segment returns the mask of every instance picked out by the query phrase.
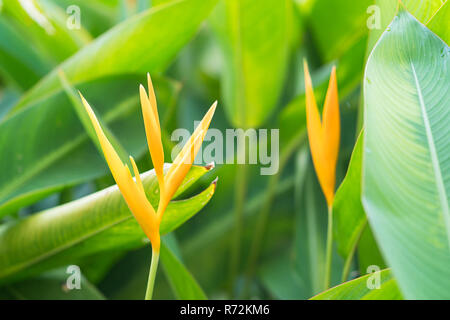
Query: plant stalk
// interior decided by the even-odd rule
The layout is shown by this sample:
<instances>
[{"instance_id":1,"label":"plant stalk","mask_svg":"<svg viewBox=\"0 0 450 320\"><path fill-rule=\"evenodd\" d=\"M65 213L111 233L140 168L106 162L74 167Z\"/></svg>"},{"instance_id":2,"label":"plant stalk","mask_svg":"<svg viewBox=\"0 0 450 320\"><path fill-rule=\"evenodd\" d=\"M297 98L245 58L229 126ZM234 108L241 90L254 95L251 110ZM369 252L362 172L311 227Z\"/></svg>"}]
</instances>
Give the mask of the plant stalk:
<instances>
[{"instance_id":1,"label":"plant stalk","mask_svg":"<svg viewBox=\"0 0 450 320\"><path fill-rule=\"evenodd\" d=\"M145 300L152 300L153 289L154 287L156 274L158 266L159 260L159 255L160 255L159 251L156 251L152 249L152 257L150 267L148 280L146 292L145 296Z\"/></svg>"},{"instance_id":2,"label":"plant stalk","mask_svg":"<svg viewBox=\"0 0 450 320\"><path fill-rule=\"evenodd\" d=\"M232 238L231 250L230 265L230 273L229 294L231 298L233 296L233 292L234 284L236 280L238 272L240 261L240 249L243 225L243 214L244 208L247 189L247 182L248 170L247 165L243 164L238 167L236 173L236 185L234 217L234 234Z\"/></svg>"},{"instance_id":3,"label":"plant stalk","mask_svg":"<svg viewBox=\"0 0 450 320\"><path fill-rule=\"evenodd\" d=\"M326 256L325 274L324 283L324 289L327 290L330 286L331 271L332 255L332 235L333 237L332 230L332 206L328 206L328 220L327 235Z\"/></svg>"},{"instance_id":4,"label":"plant stalk","mask_svg":"<svg viewBox=\"0 0 450 320\"><path fill-rule=\"evenodd\" d=\"M356 246L355 246L351 252L349 254L345 260L345 263L343 269L341 281L342 283L346 281L348 277L351 265L352 260L353 262L353 257Z\"/></svg>"},{"instance_id":5,"label":"plant stalk","mask_svg":"<svg viewBox=\"0 0 450 320\"><path fill-rule=\"evenodd\" d=\"M367 218L366 220L363 227L362 227L357 239L352 247L350 252L345 261L345 262L342 274L341 282L346 282L350 271L351 263L355 254L356 249L357 245L359 242L363 232L367 225Z\"/></svg>"}]
</instances>

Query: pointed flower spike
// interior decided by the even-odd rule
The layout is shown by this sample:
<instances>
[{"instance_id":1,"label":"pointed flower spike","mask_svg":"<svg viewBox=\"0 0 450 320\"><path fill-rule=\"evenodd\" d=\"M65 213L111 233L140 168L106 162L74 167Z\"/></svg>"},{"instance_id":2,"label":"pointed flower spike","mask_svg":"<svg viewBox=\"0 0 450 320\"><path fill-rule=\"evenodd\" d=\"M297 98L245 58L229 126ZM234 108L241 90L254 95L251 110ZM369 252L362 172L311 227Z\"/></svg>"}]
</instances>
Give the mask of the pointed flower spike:
<instances>
[{"instance_id":1,"label":"pointed flower spike","mask_svg":"<svg viewBox=\"0 0 450 320\"><path fill-rule=\"evenodd\" d=\"M217 101L215 101L203 118L186 144L177 156L166 175L166 194L161 198L160 205L158 209L158 216L161 220L162 215L171 198L174 194L182 182L192 165L203 141L208 129L216 108L217 106Z\"/></svg>"},{"instance_id":2,"label":"pointed flower spike","mask_svg":"<svg viewBox=\"0 0 450 320\"><path fill-rule=\"evenodd\" d=\"M334 192L336 166L338 158L340 138L340 123L339 104L337 83L336 76L336 67L333 66L330 78L323 111L323 122L324 142L326 147L327 155L329 162L330 179L333 183L332 189Z\"/></svg>"},{"instance_id":3,"label":"pointed flower spike","mask_svg":"<svg viewBox=\"0 0 450 320\"><path fill-rule=\"evenodd\" d=\"M338 95L335 66L333 67L325 100L323 114L323 123L321 121L315 98L311 79L306 61L304 61L306 102L307 129L310 147L313 162L318 179L326 199L329 208L332 205L335 193L335 174L339 148L340 134L340 123L339 112Z\"/></svg>"},{"instance_id":4,"label":"pointed flower spike","mask_svg":"<svg viewBox=\"0 0 450 320\"><path fill-rule=\"evenodd\" d=\"M134 159L132 156L129 156L130 161L132 165L136 181L136 185L138 186L139 190L145 194L145 191L142 182L140 178L140 174Z\"/></svg>"},{"instance_id":5,"label":"pointed flower spike","mask_svg":"<svg viewBox=\"0 0 450 320\"><path fill-rule=\"evenodd\" d=\"M157 102L153 86L150 74L148 72L147 75L147 79L149 94L149 98L150 104L152 108L155 118L157 121L158 131L162 131L160 129L160 125L157 108Z\"/></svg>"},{"instance_id":6,"label":"pointed flower spike","mask_svg":"<svg viewBox=\"0 0 450 320\"><path fill-rule=\"evenodd\" d=\"M143 116L148 145L155 171L157 176L161 194L165 193L164 171L163 173L164 163L164 153L161 139L161 135L158 115L156 107L156 101L151 81L149 76L149 87L150 99L148 97L144 87L140 85L140 97Z\"/></svg>"},{"instance_id":7,"label":"pointed flower spike","mask_svg":"<svg viewBox=\"0 0 450 320\"><path fill-rule=\"evenodd\" d=\"M104 133L92 109L88 103L80 93L83 104L89 116L98 138L106 160L113 176L128 206L144 232L150 240L154 249L159 252L160 245L159 226L158 220L155 211L144 194L141 190L142 186L140 180L139 174L133 160L133 167L135 167L136 179L136 184L127 166L122 162Z\"/></svg>"}]
</instances>

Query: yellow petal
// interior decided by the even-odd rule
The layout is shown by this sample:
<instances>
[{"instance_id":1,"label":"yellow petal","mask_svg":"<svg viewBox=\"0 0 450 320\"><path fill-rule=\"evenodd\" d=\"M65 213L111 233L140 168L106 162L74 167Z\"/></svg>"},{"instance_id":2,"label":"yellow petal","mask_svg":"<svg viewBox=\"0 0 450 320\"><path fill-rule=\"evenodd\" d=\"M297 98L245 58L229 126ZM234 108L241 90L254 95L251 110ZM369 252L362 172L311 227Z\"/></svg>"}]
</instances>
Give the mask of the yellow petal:
<instances>
[{"instance_id":1,"label":"yellow petal","mask_svg":"<svg viewBox=\"0 0 450 320\"><path fill-rule=\"evenodd\" d=\"M316 103L310 75L306 61L304 62L305 78L306 104L307 130L310 147L313 162L318 179L326 199L328 206L331 206L335 195L335 172L339 146L340 126L337 87L335 67L333 68L327 93L324 106L324 119L322 124Z\"/></svg>"},{"instance_id":2,"label":"yellow petal","mask_svg":"<svg viewBox=\"0 0 450 320\"><path fill-rule=\"evenodd\" d=\"M162 131L160 129L160 125L159 118L157 110L157 103L155 94L152 82L151 77L149 73L147 73L147 78L149 94L150 105L151 105L153 113L157 123L158 129L158 131Z\"/></svg>"},{"instance_id":3,"label":"yellow petal","mask_svg":"<svg viewBox=\"0 0 450 320\"><path fill-rule=\"evenodd\" d=\"M338 158L340 138L340 121L339 108L338 91L336 77L336 68L333 67L330 79L327 93L324 105L323 114L323 126L324 142L326 154L325 156L327 160L329 180L328 185L329 190L327 192L332 195L330 204L333 200L335 187L335 176L336 166Z\"/></svg>"},{"instance_id":4,"label":"yellow petal","mask_svg":"<svg viewBox=\"0 0 450 320\"><path fill-rule=\"evenodd\" d=\"M315 97L311 79L307 63L304 61L305 84L306 104L307 128L310 145L311 153L316 155L319 154L322 147L322 128L319 111L318 110Z\"/></svg>"},{"instance_id":5,"label":"yellow petal","mask_svg":"<svg viewBox=\"0 0 450 320\"><path fill-rule=\"evenodd\" d=\"M160 205L158 209L158 215L160 219L165 209L171 198L182 182L192 165L204 139L215 111L217 105L217 101L213 103L213 104L203 118L186 144L177 156L167 173L166 178L166 194L161 199Z\"/></svg>"},{"instance_id":6,"label":"yellow petal","mask_svg":"<svg viewBox=\"0 0 450 320\"><path fill-rule=\"evenodd\" d=\"M130 161L132 165L136 181L136 185L138 186L139 190L145 194L145 191L142 182L140 178L140 174L134 159L132 156L129 156Z\"/></svg>"},{"instance_id":7,"label":"yellow petal","mask_svg":"<svg viewBox=\"0 0 450 320\"><path fill-rule=\"evenodd\" d=\"M135 183L127 166L122 163L122 162L104 133L92 109L88 103L80 93L83 104L88 114L97 135L106 160L113 176L127 204L146 235L150 240L155 250L159 250L159 245L160 241L159 236L159 221L153 208L143 192L140 192L140 187ZM139 174L137 173L136 179L138 179Z\"/></svg>"},{"instance_id":8,"label":"yellow petal","mask_svg":"<svg viewBox=\"0 0 450 320\"><path fill-rule=\"evenodd\" d=\"M161 135L158 116L156 108L156 100L154 97L153 87L149 87L150 95L150 100L147 95L144 87L141 84L140 89L140 94L141 104L147 140L150 153L159 184L161 194L163 194L165 189L164 176L163 170L164 164L164 153L161 139ZM151 85L151 80L149 80L149 85Z\"/></svg>"}]
</instances>

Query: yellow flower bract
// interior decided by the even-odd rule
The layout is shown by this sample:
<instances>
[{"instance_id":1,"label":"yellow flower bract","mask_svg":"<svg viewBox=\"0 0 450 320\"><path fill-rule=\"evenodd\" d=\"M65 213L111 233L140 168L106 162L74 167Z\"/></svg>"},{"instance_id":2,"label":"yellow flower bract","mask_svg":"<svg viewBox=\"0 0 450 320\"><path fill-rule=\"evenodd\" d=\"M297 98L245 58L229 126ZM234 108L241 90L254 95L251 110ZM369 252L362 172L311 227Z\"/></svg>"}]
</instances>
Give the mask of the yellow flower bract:
<instances>
[{"instance_id":1,"label":"yellow flower bract","mask_svg":"<svg viewBox=\"0 0 450 320\"><path fill-rule=\"evenodd\" d=\"M130 156L131 162L136 180L134 180L127 165L123 163L104 133L96 116L89 104L80 93L82 101L94 128L109 168L128 206L146 235L150 239L153 250L159 252L160 244L159 226L164 212L172 197L181 184L189 170L202 143L209 126L217 105L217 101L212 105L184 147L176 158L165 176L163 171L164 163L164 153L161 138L161 132L156 100L150 75L148 75L148 96L144 87L140 85L140 98L148 145L160 189L160 199L157 212L152 206L148 200L134 159Z\"/></svg>"},{"instance_id":2,"label":"yellow flower bract","mask_svg":"<svg viewBox=\"0 0 450 320\"><path fill-rule=\"evenodd\" d=\"M306 106L307 128L310 148L314 166L320 184L326 199L329 208L331 207L334 199L335 191L335 181L336 165L338 157L340 137L340 124L339 107L338 92L335 66L332 70L323 110L323 120L321 121L315 98L311 79L306 61L305 60L304 64L306 99Z\"/></svg>"}]
</instances>

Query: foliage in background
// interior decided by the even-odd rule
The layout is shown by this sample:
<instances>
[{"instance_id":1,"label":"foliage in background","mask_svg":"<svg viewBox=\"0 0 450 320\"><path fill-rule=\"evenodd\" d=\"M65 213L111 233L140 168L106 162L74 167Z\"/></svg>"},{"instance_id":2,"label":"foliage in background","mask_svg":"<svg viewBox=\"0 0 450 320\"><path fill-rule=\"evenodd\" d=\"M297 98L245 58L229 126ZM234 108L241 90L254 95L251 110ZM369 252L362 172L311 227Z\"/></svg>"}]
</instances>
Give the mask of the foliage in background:
<instances>
[{"instance_id":1,"label":"foliage in background","mask_svg":"<svg viewBox=\"0 0 450 320\"><path fill-rule=\"evenodd\" d=\"M437 0L331 0L32 0L32 11L19 0L1 1L0 18L0 226L0 297L14 299L40 298L61 299L142 299L149 263L149 245L114 186L106 166L79 114L73 92L80 89L118 145L136 158L140 169L151 170L139 105L137 84L145 82L145 74L151 71L159 104L164 151L169 155L174 145L169 136L175 128L193 129L193 122L201 118L212 100L219 100L213 126L223 131L227 128L280 128L280 173L272 177L260 176L258 166L219 165L212 171L200 166L193 168L174 202L169 207L161 226L165 233L161 258L163 272L158 273L155 298L225 298L330 299L450 298L449 252L450 138L449 1ZM308 59L315 95L322 106L331 69L336 65L342 131L336 177L338 186L333 206L333 235L334 243L331 285L340 285L321 294L324 269L327 211L306 144L306 125L303 59ZM231 244L237 205L242 225L234 279L229 277ZM74 264L80 266L83 275L80 292L61 287L67 276L66 267ZM381 290L367 290L368 268L371 264L381 267ZM72 4L81 9L81 29L67 29L67 9ZM145 174L144 182L150 202L156 205L156 180L152 172ZM217 192L211 182L218 175Z\"/></svg>"}]
</instances>

